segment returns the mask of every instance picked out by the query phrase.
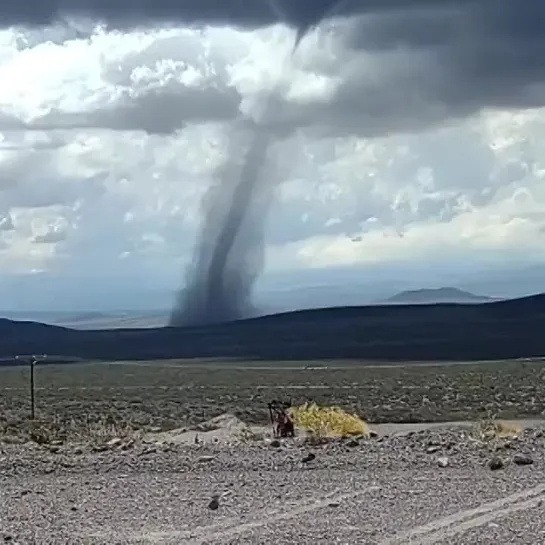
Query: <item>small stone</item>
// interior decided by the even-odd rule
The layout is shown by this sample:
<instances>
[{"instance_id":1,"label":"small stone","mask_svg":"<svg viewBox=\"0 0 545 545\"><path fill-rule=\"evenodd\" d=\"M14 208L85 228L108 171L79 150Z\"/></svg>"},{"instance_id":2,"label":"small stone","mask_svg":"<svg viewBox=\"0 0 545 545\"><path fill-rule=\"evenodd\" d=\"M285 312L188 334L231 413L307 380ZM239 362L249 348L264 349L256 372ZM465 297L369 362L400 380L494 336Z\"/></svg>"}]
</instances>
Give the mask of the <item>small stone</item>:
<instances>
[{"instance_id":1,"label":"small stone","mask_svg":"<svg viewBox=\"0 0 545 545\"><path fill-rule=\"evenodd\" d=\"M49 447L49 452L55 454L60 452L60 446L57 445L53 445Z\"/></svg>"},{"instance_id":2,"label":"small stone","mask_svg":"<svg viewBox=\"0 0 545 545\"><path fill-rule=\"evenodd\" d=\"M153 454L157 452L157 448L153 446L151 446L145 448L137 454L139 457L144 456L151 454Z\"/></svg>"},{"instance_id":3,"label":"small stone","mask_svg":"<svg viewBox=\"0 0 545 545\"><path fill-rule=\"evenodd\" d=\"M7 534L5 534L3 538L4 542L9 543L7 542L12 542L13 538L11 535Z\"/></svg>"},{"instance_id":4,"label":"small stone","mask_svg":"<svg viewBox=\"0 0 545 545\"><path fill-rule=\"evenodd\" d=\"M219 498L217 497L213 497L210 502L209 501L208 508L211 510L217 510L219 507Z\"/></svg>"},{"instance_id":5,"label":"small stone","mask_svg":"<svg viewBox=\"0 0 545 545\"><path fill-rule=\"evenodd\" d=\"M377 439L379 436L378 432L377 432L374 430L370 430L369 433L369 438L373 439Z\"/></svg>"},{"instance_id":6,"label":"small stone","mask_svg":"<svg viewBox=\"0 0 545 545\"><path fill-rule=\"evenodd\" d=\"M433 446L429 446L426 451L428 454L432 454L438 452L440 449L440 447L435 445Z\"/></svg>"},{"instance_id":7,"label":"small stone","mask_svg":"<svg viewBox=\"0 0 545 545\"><path fill-rule=\"evenodd\" d=\"M121 445L121 449L125 451L129 450L133 447L135 443L134 440L129 440Z\"/></svg>"},{"instance_id":8,"label":"small stone","mask_svg":"<svg viewBox=\"0 0 545 545\"><path fill-rule=\"evenodd\" d=\"M449 458L447 457L439 457L437 461L438 466L442 468L445 468L449 466Z\"/></svg>"},{"instance_id":9,"label":"small stone","mask_svg":"<svg viewBox=\"0 0 545 545\"><path fill-rule=\"evenodd\" d=\"M199 462L210 462L214 460L215 458L214 456L210 455L202 455L204 456L200 456L198 459Z\"/></svg>"},{"instance_id":10,"label":"small stone","mask_svg":"<svg viewBox=\"0 0 545 545\"><path fill-rule=\"evenodd\" d=\"M273 448L277 448L281 447L281 444L279 440L278 439L274 439L270 441L269 446Z\"/></svg>"},{"instance_id":11,"label":"small stone","mask_svg":"<svg viewBox=\"0 0 545 545\"><path fill-rule=\"evenodd\" d=\"M311 453L309 453L309 454L302 458L301 462L305 464L306 463L308 463L312 461L316 458L315 454Z\"/></svg>"},{"instance_id":12,"label":"small stone","mask_svg":"<svg viewBox=\"0 0 545 545\"><path fill-rule=\"evenodd\" d=\"M350 439L346 444L347 447L354 448L359 446L359 443L357 439Z\"/></svg>"},{"instance_id":13,"label":"small stone","mask_svg":"<svg viewBox=\"0 0 545 545\"><path fill-rule=\"evenodd\" d=\"M504 463L502 459L498 457L494 457L489 461L488 465L489 469L493 471L499 470L504 468Z\"/></svg>"},{"instance_id":14,"label":"small stone","mask_svg":"<svg viewBox=\"0 0 545 545\"><path fill-rule=\"evenodd\" d=\"M74 454L77 455L82 455L83 453L83 448L81 447L76 447L74 450Z\"/></svg>"},{"instance_id":15,"label":"small stone","mask_svg":"<svg viewBox=\"0 0 545 545\"><path fill-rule=\"evenodd\" d=\"M340 506L340 502L337 502L333 501L329 503L328 502L328 507L335 508L339 507Z\"/></svg>"},{"instance_id":16,"label":"small stone","mask_svg":"<svg viewBox=\"0 0 545 545\"><path fill-rule=\"evenodd\" d=\"M517 465L522 466L532 465L534 462L532 458L530 456L522 454L516 454L513 458L513 463Z\"/></svg>"},{"instance_id":17,"label":"small stone","mask_svg":"<svg viewBox=\"0 0 545 545\"><path fill-rule=\"evenodd\" d=\"M107 446L110 448L115 448L121 445L122 444L122 440L119 438L117 437L112 439L107 442Z\"/></svg>"},{"instance_id":18,"label":"small stone","mask_svg":"<svg viewBox=\"0 0 545 545\"><path fill-rule=\"evenodd\" d=\"M78 510L76 506L71 506L70 509L72 512L76 512Z\"/></svg>"}]
</instances>

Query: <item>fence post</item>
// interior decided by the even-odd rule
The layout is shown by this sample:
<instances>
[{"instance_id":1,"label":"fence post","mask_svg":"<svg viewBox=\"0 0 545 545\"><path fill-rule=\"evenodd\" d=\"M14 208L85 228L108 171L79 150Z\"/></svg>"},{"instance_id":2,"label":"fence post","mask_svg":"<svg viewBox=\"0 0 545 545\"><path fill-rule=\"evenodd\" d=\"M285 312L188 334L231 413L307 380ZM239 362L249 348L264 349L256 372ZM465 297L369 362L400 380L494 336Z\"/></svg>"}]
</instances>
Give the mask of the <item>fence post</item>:
<instances>
[{"instance_id":1,"label":"fence post","mask_svg":"<svg viewBox=\"0 0 545 545\"><path fill-rule=\"evenodd\" d=\"M31 420L35 420L35 391L34 372L36 360L33 356L30 360L30 390L31 412Z\"/></svg>"},{"instance_id":2,"label":"fence post","mask_svg":"<svg viewBox=\"0 0 545 545\"><path fill-rule=\"evenodd\" d=\"M29 356L23 356L17 355L15 360L27 360L29 367L29 389L31 409L30 416L30 420L35 420L35 365L44 360L48 357L45 354L40 356L35 355Z\"/></svg>"}]
</instances>

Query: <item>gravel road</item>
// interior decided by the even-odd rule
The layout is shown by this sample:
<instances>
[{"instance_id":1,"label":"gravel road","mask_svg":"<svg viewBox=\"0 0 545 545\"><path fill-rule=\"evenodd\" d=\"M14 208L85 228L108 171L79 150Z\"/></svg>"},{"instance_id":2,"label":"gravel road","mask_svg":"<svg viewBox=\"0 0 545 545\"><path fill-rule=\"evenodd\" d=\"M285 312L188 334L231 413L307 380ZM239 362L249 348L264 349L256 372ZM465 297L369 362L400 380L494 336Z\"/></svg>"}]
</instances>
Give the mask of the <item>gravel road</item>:
<instances>
[{"instance_id":1,"label":"gravel road","mask_svg":"<svg viewBox=\"0 0 545 545\"><path fill-rule=\"evenodd\" d=\"M545 434L539 430L527 430L520 439L498 440L482 445L471 440L467 431L435 429L370 440L334 442L317 447L295 442L234 445L119 445L99 453L70 446L2 446L0 450L0 536L6 543L66 545L147 544L172 545L320 545L364 543L374 545L488 544L492 545L545 543L545 464L543 457ZM312 461L302 461L310 452L316 456ZM495 471L489 466L494 459L498 460Z\"/></svg>"}]
</instances>

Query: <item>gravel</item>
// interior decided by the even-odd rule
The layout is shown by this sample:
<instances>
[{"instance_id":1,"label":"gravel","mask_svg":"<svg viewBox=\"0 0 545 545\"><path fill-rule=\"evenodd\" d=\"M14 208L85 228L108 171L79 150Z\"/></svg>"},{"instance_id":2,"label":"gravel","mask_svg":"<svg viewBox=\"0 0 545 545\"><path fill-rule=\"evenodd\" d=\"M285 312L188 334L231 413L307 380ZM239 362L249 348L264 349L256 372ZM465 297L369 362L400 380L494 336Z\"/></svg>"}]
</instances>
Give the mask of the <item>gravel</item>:
<instances>
[{"instance_id":1,"label":"gravel","mask_svg":"<svg viewBox=\"0 0 545 545\"><path fill-rule=\"evenodd\" d=\"M476 529L471 529L461 535L445 538L440 545L522 545L545 543L545 526L543 520L543 505L532 509L526 509L520 512L496 519L495 521L488 523L483 527Z\"/></svg>"},{"instance_id":2,"label":"gravel","mask_svg":"<svg viewBox=\"0 0 545 545\"><path fill-rule=\"evenodd\" d=\"M485 444L474 441L466 430L435 430L368 440L338 441L312 446L298 440L281 440L279 447L267 443L188 445L113 444L100 453L82 445L6 445L0 446L0 542L24 544L210 544L235 544L239 545L365 543L371 545L386 545L388 539L405 531L542 484L545 471L542 453L545 446L545 434L539 429L526 431L520 439L493 440ZM495 544L541 542L537 506L530 505L526 509L454 536L424 543L486 543ZM492 458L502 459L503 466L492 472L489 463ZM518 530L506 531L506 520L511 520ZM311 452L316 458L302 462Z\"/></svg>"}]
</instances>

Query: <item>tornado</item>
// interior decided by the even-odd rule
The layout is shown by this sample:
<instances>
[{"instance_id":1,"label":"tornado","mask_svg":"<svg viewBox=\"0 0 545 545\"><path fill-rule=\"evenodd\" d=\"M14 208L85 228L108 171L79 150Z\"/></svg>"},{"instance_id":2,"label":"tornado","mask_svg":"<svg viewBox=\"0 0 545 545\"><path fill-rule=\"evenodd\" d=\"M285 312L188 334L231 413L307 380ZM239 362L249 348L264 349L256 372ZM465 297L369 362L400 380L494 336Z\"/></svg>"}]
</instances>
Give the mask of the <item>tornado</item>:
<instances>
[{"instance_id":1,"label":"tornado","mask_svg":"<svg viewBox=\"0 0 545 545\"><path fill-rule=\"evenodd\" d=\"M247 130L246 137L252 139L237 177L233 176L237 163L236 158L229 159L217 181L210 186L203 199L203 219L192 262L188 271L186 285L180 291L170 319L170 326L181 326L204 325L253 317L257 312L252 303L252 289L264 266L265 254L265 227L267 216L274 194L272 186L262 175L271 139L266 127L256 127ZM236 154L238 146L230 144L228 152Z\"/></svg>"},{"instance_id":2,"label":"tornado","mask_svg":"<svg viewBox=\"0 0 545 545\"><path fill-rule=\"evenodd\" d=\"M246 126L245 135L249 142L241 166L236 159L240 149L235 140L228 146L228 160L216 182L211 185L203 198L202 215L203 219L195 248L193 259L187 272L185 287L180 290L170 317L169 325L175 327L205 325L249 318L258 314L258 309L254 307L252 300L253 288L265 265L265 228L269 210L274 198L274 185L264 175L264 168L273 136L270 129L263 123L255 122ZM274 88L266 99L264 118L268 121L272 115ZM284 66L288 66L304 35L299 31L295 37L294 47L286 58Z\"/></svg>"}]
</instances>

